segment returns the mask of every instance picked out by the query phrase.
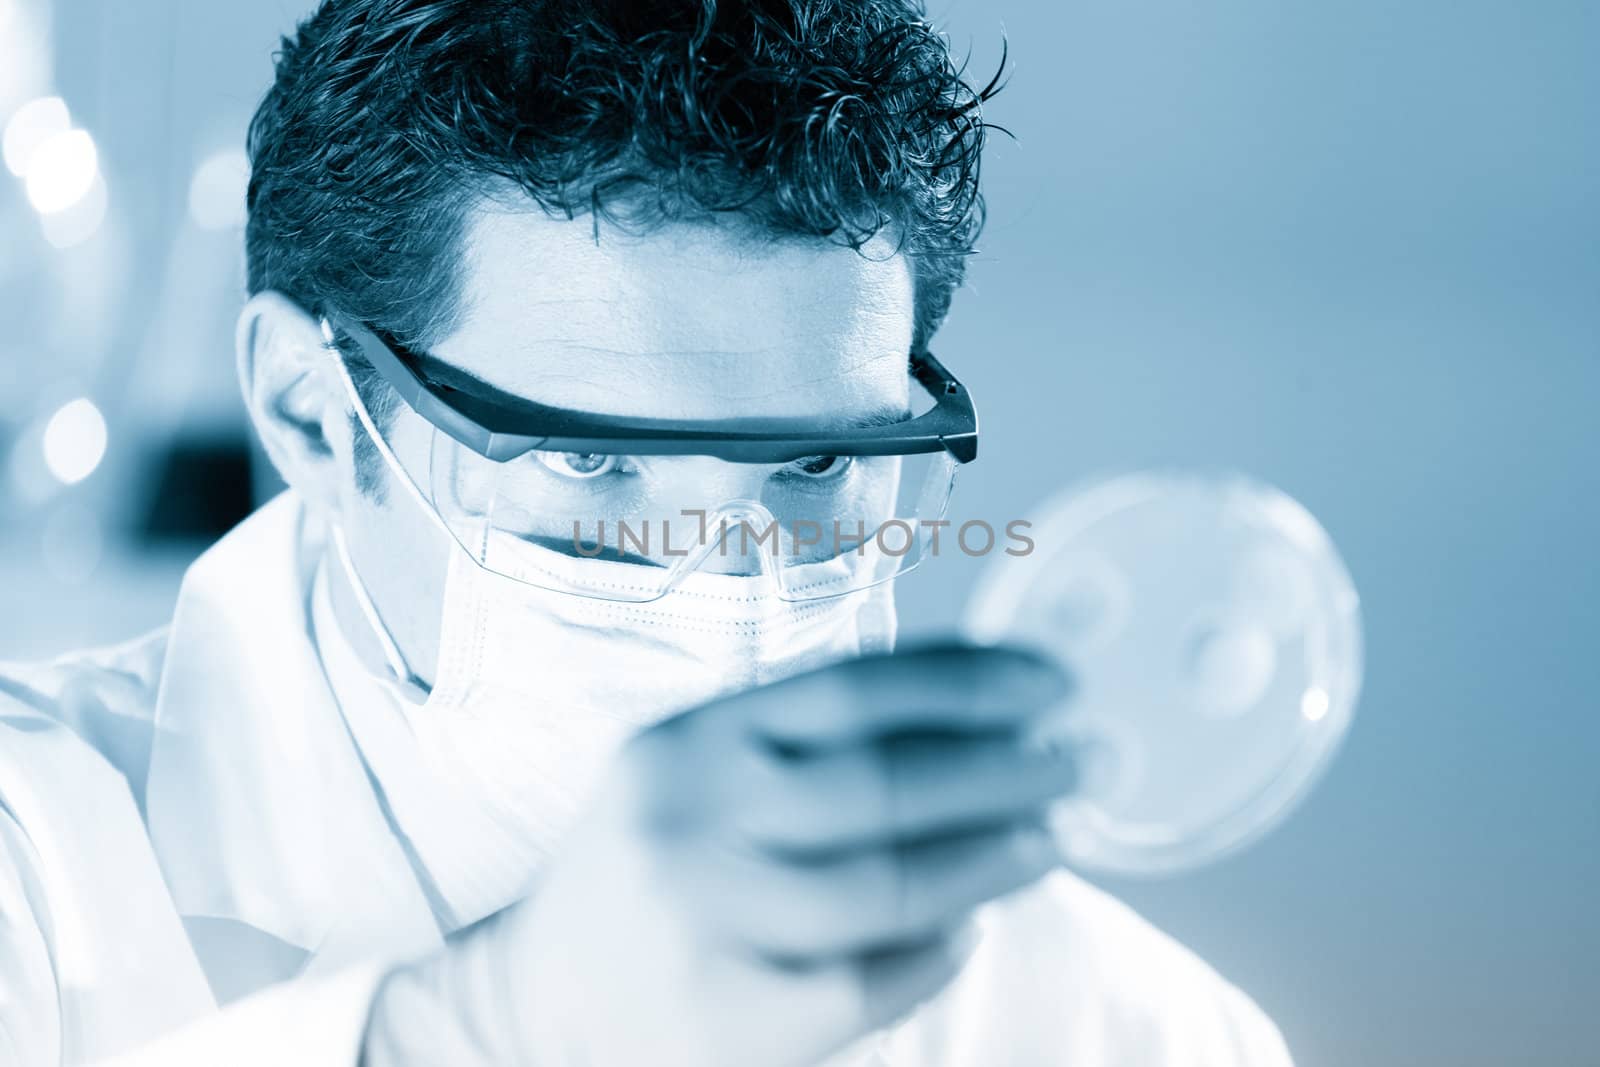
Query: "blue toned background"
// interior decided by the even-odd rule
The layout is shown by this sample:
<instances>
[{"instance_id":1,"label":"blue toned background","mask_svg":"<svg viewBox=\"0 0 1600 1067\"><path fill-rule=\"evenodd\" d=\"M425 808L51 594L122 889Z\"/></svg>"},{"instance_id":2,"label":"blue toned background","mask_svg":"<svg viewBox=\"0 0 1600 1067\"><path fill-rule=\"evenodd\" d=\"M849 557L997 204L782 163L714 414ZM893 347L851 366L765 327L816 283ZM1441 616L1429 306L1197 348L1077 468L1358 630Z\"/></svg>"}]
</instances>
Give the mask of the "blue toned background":
<instances>
[{"instance_id":1,"label":"blue toned background","mask_svg":"<svg viewBox=\"0 0 1600 1067\"><path fill-rule=\"evenodd\" d=\"M1111 886L1252 993L1278 1021L1305 1067L1594 1067L1600 1054L1600 592L1600 209L1600 4L1416 2L1145 4L945 1L932 10L986 78L1007 34L1015 73L989 116L1018 135L996 139L985 169L992 223L938 350L972 387L984 415L985 455L958 495L961 517L1010 517L1064 482L1107 468L1176 463L1240 468L1285 487L1318 514L1340 545L1365 599L1369 677L1353 734L1322 787L1279 832L1245 854L1181 879ZM0 1L0 124L28 99L59 93L95 143L106 212L45 227L22 179L0 177L0 657L35 655L130 634L166 616L182 566L257 486L231 380L231 323L240 288L236 147L269 71L267 54L304 5L286 0ZM916 630L952 627L979 565L949 556L906 583L900 595ZM65 182L86 172L69 154L58 161Z\"/></svg>"}]
</instances>

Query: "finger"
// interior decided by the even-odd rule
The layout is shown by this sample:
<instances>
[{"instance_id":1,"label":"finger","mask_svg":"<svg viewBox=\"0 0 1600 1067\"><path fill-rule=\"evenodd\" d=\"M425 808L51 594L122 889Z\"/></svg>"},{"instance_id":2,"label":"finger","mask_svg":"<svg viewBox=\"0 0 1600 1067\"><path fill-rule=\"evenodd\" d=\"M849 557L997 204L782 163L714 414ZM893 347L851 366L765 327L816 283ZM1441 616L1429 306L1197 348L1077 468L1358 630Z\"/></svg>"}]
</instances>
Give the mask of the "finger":
<instances>
[{"instance_id":1,"label":"finger","mask_svg":"<svg viewBox=\"0 0 1600 1067\"><path fill-rule=\"evenodd\" d=\"M715 777L721 784L720 802L715 805L732 833L755 847L787 851L839 850L965 831L1029 813L1074 790L1078 780L1076 762L1068 748L1035 742L1016 731L982 733L899 735L866 745L791 756L751 745L731 756Z\"/></svg>"},{"instance_id":2,"label":"finger","mask_svg":"<svg viewBox=\"0 0 1600 1067\"><path fill-rule=\"evenodd\" d=\"M1061 861L1053 842L1036 817L983 830L803 862L706 842L695 848L668 874L705 923L756 951L787 959L816 959L857 953L913 940L962 922L978 905L1035 881Z\"/></svg>"},{"instance_id":3,"label":"finger","mask_svg":"<svg viewBox=\"0 0 1600 1067\"><path fill-rule=\"evenodd\" d=\"M1035 653L1012 648L944 644L846 661L739 694L716 705L716 717L731 719L770 742L793 747L827 747L913 728L993 729L1025 721L1065 699L1071 685L1060 667Z\"/></svg>"}]
</instances>

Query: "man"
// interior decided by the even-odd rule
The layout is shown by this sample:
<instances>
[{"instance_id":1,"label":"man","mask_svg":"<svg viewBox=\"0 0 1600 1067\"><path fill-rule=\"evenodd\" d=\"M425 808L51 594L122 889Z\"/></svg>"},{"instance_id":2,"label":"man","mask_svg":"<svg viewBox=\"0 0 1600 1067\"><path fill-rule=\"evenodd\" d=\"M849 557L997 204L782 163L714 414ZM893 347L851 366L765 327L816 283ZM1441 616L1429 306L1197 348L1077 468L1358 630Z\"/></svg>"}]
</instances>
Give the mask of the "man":
<instances>
[{"instance_id":1,"label":"man","mask_svg":"<svg viewBox=\"0 0 1600 1067\"><path fill-rule=\"evenodd\" d=\"M328 0L286 44L251 132L250 296L237 331L243 395L268 453L290 487L193 566L170 630L126 647L9 672L0 683L0 1048L8 1062L293 1063L1152 1065L1277 1067L1288 1060L1272 1024L1199 961L1058 867L1041 812L1074 784L1070 759L1026 739L1067 690L1056 669L1022 652L948 645L893 653L892 582L920 553L879 536L892 523L938 522L955 469L973 458L977 427L961 384L927 352L978 228L979 103L938 39L905 0L641 5L469 0Z\"/></svg>"}]
</instances>

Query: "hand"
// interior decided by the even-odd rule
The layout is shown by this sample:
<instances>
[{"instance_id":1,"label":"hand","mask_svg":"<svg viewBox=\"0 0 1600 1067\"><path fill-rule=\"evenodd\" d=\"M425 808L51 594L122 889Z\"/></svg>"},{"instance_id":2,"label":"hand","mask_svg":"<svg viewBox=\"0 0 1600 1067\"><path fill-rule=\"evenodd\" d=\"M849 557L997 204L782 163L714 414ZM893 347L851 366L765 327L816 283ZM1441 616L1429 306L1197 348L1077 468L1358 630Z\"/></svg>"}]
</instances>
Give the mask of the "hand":
<instances>
[{"instance_id":1,"label":"hand","mask_svg":"<svg viewBox=\"0 0 1600 1067\"><path fill-rule=\"evenodd\" d=\"M602 1067L732 1067L809 1065L902 1016L954 978L974 943L970 916L979 905L1034 881L1060 861L1043 823L1043 807L1075 784L1070 759L1027 741L1030 727L1065 695L1068 684L1058 671L1028 654L1007 650L944 646L850 661L717 701L643 732L624 749L591 807L530 897L456 950L494 960L495 979L467 981L501 1008L475 1007L474 1032L494 1031L495 1062Z\"/></svg>"}]
</instances>

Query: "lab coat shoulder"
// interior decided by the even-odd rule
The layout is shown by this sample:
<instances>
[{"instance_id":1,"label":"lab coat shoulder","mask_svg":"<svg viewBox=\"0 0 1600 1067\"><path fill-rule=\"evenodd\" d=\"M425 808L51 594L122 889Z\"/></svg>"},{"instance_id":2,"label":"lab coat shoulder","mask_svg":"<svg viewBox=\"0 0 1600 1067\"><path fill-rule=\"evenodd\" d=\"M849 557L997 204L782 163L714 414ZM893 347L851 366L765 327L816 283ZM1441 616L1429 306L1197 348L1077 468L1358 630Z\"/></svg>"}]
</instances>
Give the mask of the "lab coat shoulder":
<instances>
[{"instance_id":1,"label":"lab coat shoulder","mask_svg":"<svg viewBox=\"0 0 1600 1067\"><path fill-rule=\"evenodd\" d=\"M135 800L122 773L55 713L77 699L78 678L70 668L9 671L0 681L0 1063L45 1064L76 1062L152 1037L212 1006L161 881ZM161 982L136 999L127 994L147 982L146 967L161 972Z\"/></svg>"},{"instance_id":2,"label":"lab coat shoulder","mask_svg":"<svg viewBox=\"0 0 1600 1067\"><path fill-rule=\"evenodd\" d=\"M0 708L23 708L64 725L124 778L135 796L142 798L149 761L158 689L166 654L168 629L162 628L129 642L108 647L79 651L38 663L0 663Z\"/></svg>"},{"instance_id":3,"label":"lab coat shoulder","mask_svg":"<svg viewBox=\"0 0 1600 1067\"><path fill-rule=\"evenodd\" d=\"M932 1002L919 1021L918 1049L894 1058L894 1063L984 1064L1020 1067L1291 1067L1292 1061L1278 1029L1251 1000L1183 946L1147 922L1126 905L1069 873L1060 872L984 912L982 944L944 1003Z\"/></svg>"},{"instance_id":4,"label":"lab coat shoulder","mask_svg":"<svg viewBox=\"0 0 1600 1067\"><path fill-rule=\"evenodd\" d=\"M150 846L140 804L166 643L163 631L120 647L77 653L43 664L0 664L0 1066L90 1063L108 1067L303 1064L313 1067L346 1067L356 1061L367 1010L386 966L376 963L273 986L218 1013Z\"/></svg>"},{"instance_id":5,"label":"lab coat shoulder","mask_svg":"<svg viewBox=\"0 0 1600 1067\"><path fill-rule=\"evenodd\" d=\"M50 949L46 935L48 906L40 876L38 858L30 838L7 801L8 784L14 794L17 782L0 776L0 1064L54 1064L61 1060L59 1007ZM19 753L17 732L22 717L6 696L0 697L0 760L6 752ZM31 724L50 729L49 723L37 719Z\"/></svg>"}]
</instances>

